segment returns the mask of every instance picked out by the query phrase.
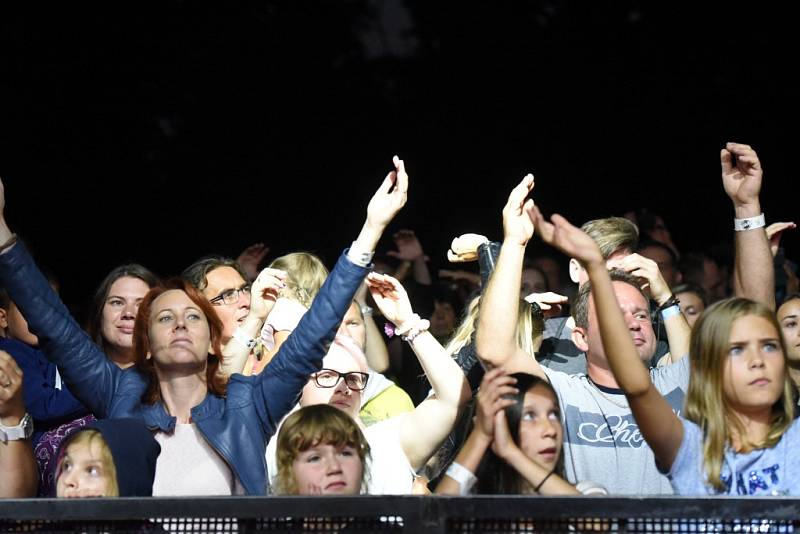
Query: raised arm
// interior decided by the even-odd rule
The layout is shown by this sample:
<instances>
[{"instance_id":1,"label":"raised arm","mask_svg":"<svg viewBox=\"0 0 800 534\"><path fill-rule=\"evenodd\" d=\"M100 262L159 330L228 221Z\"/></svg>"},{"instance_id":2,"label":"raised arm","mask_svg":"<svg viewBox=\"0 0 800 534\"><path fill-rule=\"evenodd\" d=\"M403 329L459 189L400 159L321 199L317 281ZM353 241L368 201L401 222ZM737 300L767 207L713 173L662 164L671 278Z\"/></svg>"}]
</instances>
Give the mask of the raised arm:
<instances>
[{"instance_id":1,"label":"raised arm","mask_svg":"<svg viewBox=\"0 0 800 534\"><path fill-rule=\"evenodd\" d=\"M226 343L222 350L222 357L221 371L226 374L241 373L246 363L252 349L247 343L247 339L257 339L260 335L261 330L265 321L277 300L280 289L284 287L287 273L281 270L265 268L254 279L251 288L251 297L250 310L242 323L237 330L243 335L233 337Z\"/></svg>"},{"instance_id":2,"label":"raised arm","mask_svg":"<svg viewBox=\"0 0 800 534\"><path fill-rule=\"evenodd\" d=\"M618 267L644 280L653 299L660 307L669 303L673 296L669 287L661 274L657 262L634 253L620 260L608 262L606 267ZM688 355L691 334L691 330L683 314L679 312L679 308L668 312L664 324L667 334L667 339L669 346L671 363L676 363L682 358Z\"/></svg>"},{"instance_id":3,"label":"raised arm","mask_svg":"<svg viewBox=\"0 0 800 534\"><path fill-rule=\"evenodd\" d=\"M431 276L427 264L428 258L425 254L419 240L416 236L413 230L400 230L394 234L393 239L397 250L391 250L387 252L388 256L396 258L404 262L408 262L411 266L413 279L420 285L425 286L430 286L432 282Z\"/></svg>"},{"instance_id":4,"label":"raised arm","mask_svg":"<svg viewBox=\"0 0 800 534\"><path fill-rule=\"evenodd\" d=\"M372 273L367 278L369 290L380 310L387 319L397 325L399 331L406 335L435 393L419 405L407 416L399 430L401 445L413 469L417 470L425 464L452 430L460 410L472 396L464 373L427 329L418 315L413 314L407 294L401 284L391 276Z\"/></svg>"},{"instance_id":5,"label":"raised arm","mask_svg":"<svg viewBox=\"0 0 800 534\"><path fill-rule=\"evenodd\" d=\"M511 192L503 211L504 240L495 269L483 293L476 337L477 354L483 363L490 367L502 366L509 372L526 372L544 377L544 372L533 356L524 352L517 344L516 337L522 268L526 245L534 233L534 224L532 218L533 200L525 200L534 185L534 178L529 173Z\"/></svg>"},{"instance_id":6,"label":"raised arm","mask_svg":"<svg viewBox=\"0 0 800 534\"><path fill-rule=\"evenodd\" d=\"M544 219L538 209L534 208L535 221L543 240L559 249L568 256L577 259L587 271L591 285L592 294L604 350L617 382L625 393L642 434L654 452L657 461L662 468L667 469L671 466L680 445L683 434L683 426L667 402L652 384L649 373L641 362L619 306L605 262L597 245L588 235L559 215L553 215L550 223Z\"/></svg>"},{"instance_id":7,"label":"raised arm","mask_svg":"<svg viewBox=\"0 0 800 534\"><path fill-rule=\"evenodd\" d=\"M38 337L41 350L50 361L56 364L71 392L98 418L106 417L123 371L107 358L71 316L67 309L36 266L28 252L21 243L16 243L16 238L9 228L4 217L5 197L3 185L0 180L0 282L28 322L30 331Z\"/></svg>"},{"instance_id":8,"label":"raised arm","mask_svg":"<svg viewBox=\"0 0 800 534\"><path fill-rule=\"evenodd\" d=\"M736 296L755 300L775 309L775 287L773 259L763 223L753 219L763 215L759 197L762 182L763 172L756 152L748 145L728 142L720 155L724 190L732 201L738 228L735 234L734 292Z\"/></svg>"},{"instance_id":9,"label":"raised arm","mask_svg":"<svg viewBox=\"0 0 800 534\"><path fill-rule=\"evenodd\" d=\"M368 365L371 370L381 373L385 372L389 366L389 353L383 335L377 325L372 314L372 309L367 306L366 298L368 291L366 284L362 283L354 299L356 303L361 309L365 331L365 338L366 342L365 353Z\"/></svg>"},{"instance_id":10,"label":"raised arm","mask_svg":"<svg viewBox=\"0 0 800 534\"><path fill-rule=\"evenodd\" d=\"M0 498L19 498L32 497L36 495L38 479L38 473L30 439L23 439L5 440L4 435L0 433ZM0 350L0 424L6 427L15 427L19 425L25 415L25 407L23 402L22 385L23 373L8 353Z\"/></svg>"},{"instance_id":11,"label":"raised arm","mask_svg":"<svg viewBox=\"0 0 800 534\"><path fill-rule=\"evenodd\" d=\"M368 272L374 250L385 228L405 204L407 198L408 178L403 161L395 156L394 161L395 169L389 173L371 199L367 209L367 217L358 237L347 252L343 254L321 288L308 311L263 372L256 377L256 393L253 398L267 437L272 435L279 421L295 404L310 374L319 369L323 358L359 286ZM238 379L235 374L231 379Z\"/></svg>"}]
</instances>

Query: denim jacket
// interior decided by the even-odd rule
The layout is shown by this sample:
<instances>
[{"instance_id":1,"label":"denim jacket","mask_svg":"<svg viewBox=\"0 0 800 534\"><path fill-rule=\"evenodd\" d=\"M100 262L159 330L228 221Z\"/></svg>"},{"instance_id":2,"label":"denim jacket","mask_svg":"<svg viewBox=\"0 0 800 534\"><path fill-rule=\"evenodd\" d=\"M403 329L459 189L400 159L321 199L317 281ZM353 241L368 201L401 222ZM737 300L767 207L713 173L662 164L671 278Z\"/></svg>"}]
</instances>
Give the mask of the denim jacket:
<instances>
[{"instance_id":1,"label":"denim jacket","mask_svg":"<svg viewBox=\"0 0 800 534\"><path fill-rule=\"evenodd\" d=\"M353 296L369 270L350 261L345 253L340 258L316 297L312 306L263 372L256 376L231 375L225 398L209 393L202 402L191 410L192 420L207 441L227 463L248 495L267 494L268 482L265 454L267 441L275 432L279 421L295 404L310 374L318 370L341 320L351 303ZM48 359L56 364L69 389L99 418L137 417L142 419L151 430L169 432L174 429L176 418L169 415L163 403L145 405L141 401L149 380L134 367L123 370L115 365L77 324L36 266L21 242L0 255L0 282L28 322L30 331L38 336L40 347Z\"/></svg>"}]
</instances>

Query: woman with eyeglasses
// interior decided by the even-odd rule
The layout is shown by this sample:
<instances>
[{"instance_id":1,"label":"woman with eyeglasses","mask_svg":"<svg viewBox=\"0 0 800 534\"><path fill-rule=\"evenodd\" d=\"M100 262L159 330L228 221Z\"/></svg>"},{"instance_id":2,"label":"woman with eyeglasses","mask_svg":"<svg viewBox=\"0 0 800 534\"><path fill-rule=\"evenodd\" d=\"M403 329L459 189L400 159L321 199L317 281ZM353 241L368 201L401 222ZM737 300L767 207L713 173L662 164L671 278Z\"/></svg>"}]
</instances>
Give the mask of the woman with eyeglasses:
<instances>
[{"instance_id":1,"label":"woman with eyeglasses","mask_svg":"<svg viewBox=\"0 0 800 534\"><path fill-rule=\"evenodd\" d=\"M376 423L367 427L359 417L362 401L362 394L368 383L368 370L364 353L351 338L341 335L337 337L323 360L321 369L313 373L303 389L299 405L303 407L327 403L349 414L362 429L372 452L371 460L368 464L370 494L410 494L416 474L434 453L441 442L451 431L459 412L470 398L470 392L465 376L454 361L428 330L429 323L413 313L409 299L402 285L391 276L370 273L367 279L369 289L383 316L394 324L391 332L410 344L435 392L412 411ZM274 440L267 449L270 469L274 474L275 446Z\"/></svg>"},{"instance_id":2,"label":"woman with eyeglasses","mask_svg":"<svg viewBox=\"0 0 800 534\"><path fill-rule=\"evenodd\" d=\"M254 495L267 493L268 482L264 457L266 442L274 432L277 422L290 410L310 374L319 369L321 359L357 289L367 273L373 251L385 227L406 202L408 181L402 160L395 158L395 170L390 172L368 204L366 221L354 244L342 255L314 304L276 356L268 370L256 377L227 376L219 372L222 326L212 303L184 279L172 279L152 289L141 302L134 327L134 349L137 365L124 370L113 364L80 328L48 284L23 246L9 229L2 214L5 203L4 189L0 181L0 280L40 340L45 355L57 365L66 383L98 418L132 417L142 419L153 432L161 447L156 469L153 495L215 495L244 493Z\"/></svg>"}]
</instances>

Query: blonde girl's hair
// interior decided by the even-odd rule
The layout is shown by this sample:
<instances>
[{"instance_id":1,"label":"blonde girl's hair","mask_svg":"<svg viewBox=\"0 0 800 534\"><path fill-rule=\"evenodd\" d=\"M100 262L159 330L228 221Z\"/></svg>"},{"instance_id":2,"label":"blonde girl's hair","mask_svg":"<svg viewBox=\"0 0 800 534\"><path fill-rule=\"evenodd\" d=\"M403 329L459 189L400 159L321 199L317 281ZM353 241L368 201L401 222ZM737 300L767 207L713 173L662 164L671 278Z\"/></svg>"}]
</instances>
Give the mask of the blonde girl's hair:
<instances>
[{"instance_id":1,"label":"blonde girl's hair","mask_svg":"<svg viewBox=\"0 0 800 534\"><path fill-rule=\"evenodd\" d=\"M517 345L533 357L537 351L537 338L541 338L543 327L543 321L532 317L531 305L520 298L519 302L518 319L516 332L517 336ZM471 342L476 329L480 308L480 296L476 296L468 305L462 320L444 349L449 355L454 356L465 346Z\"/></svg>"},{"instance_id":2,"label":"blonde girl's hair","mask_svg":"<svg viewBox=\"0 0 800 534\"><path fill-rule=\"evenodd\" d=\"M724 491L725 487L721 479L721 473L725 448L731 437L731 429L741 436L744 452L757 448L767 448L775 446L794 419L795 413L792 385L789 374L785 372L782 396L773 406L772 417L767 435L763 443L748 442L746 431L738 417L732 412L723 392L723 379L729 351L732 326L736 319L747 316L761 317L773 325L782 349L784 365L787 365L785 347L780 327L772 310L762 304L743 298L732 298L717 302L705 310L692 330L690 346L690 358L691 372L685 410L687 419L697 424L704 432L703 463L708 482L715 490Z\"/></svg>"},{"instance_id":3,"label":"blonde girl's hair","mask_svg":"<svg viewBox=\"0 0 800 534\"><path fill-rule=\"evenodd\" d=\"M368 460L370 456L370 447L364 435L350 416L328 404L321 404L304 407L294 412L287 417L280 429L277 440L277 474L273 490L275 494L292 495L299 494L293 467L294 462L300 453L320 444L332 445L336 447L349 446L356 450L362 464L362 493L366 490L368 482Z\"/></svg>"},{"instance_id":4,"label":"blonde girl's hair","mask_svg":"<svg viewBox=\"0 0 800 534\"><path fill-rule=\"evenodd\" d=\"M286 271L288 275L286 282L286 287L281 290L281 296L292 299L309 309L312 302L328 276L329 272L320 259L311 253L303 252L297 252L285 255L275 259L268 267Z\"/></svg>"},{"instance_id":5,"label":"blonde girl's hair","mask_svg":"<svg viewBox=\"0 0 800 534\"><path fill-rule=\"evenodd\" d=\"M102 465L103 472L107 480L107 491L105 497L119 497L119 486L117 478L116 468L111 450L100 432L93 429L81 430L72 435L67 442L62 448L58 459L56 471L56 482L62 474L62 465L69 448L73 446L83 446L91 450L93 446L97 446L99 450L99 459Z\"/></svg>"}]
</instances>

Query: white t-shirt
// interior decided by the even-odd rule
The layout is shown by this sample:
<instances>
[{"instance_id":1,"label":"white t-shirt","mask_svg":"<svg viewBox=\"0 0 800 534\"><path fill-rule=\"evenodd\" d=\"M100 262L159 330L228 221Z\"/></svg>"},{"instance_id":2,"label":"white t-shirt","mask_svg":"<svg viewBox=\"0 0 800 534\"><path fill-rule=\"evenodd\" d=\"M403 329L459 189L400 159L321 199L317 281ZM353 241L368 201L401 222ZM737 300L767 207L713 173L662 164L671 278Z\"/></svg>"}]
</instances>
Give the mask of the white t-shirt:
<instances>
[{"instance_id":1,"label":"white t-shirt","mask_svg":"<svg viewBox=\"0 0 800 534\"><path fill-rule=\"evenodd\" d=\"M161 452L157 460L153 490L153 496L186 496L243 494L243 489L236 479L230 467L205 439L194 424L176 424L173 433L156 432L155 438L161 447Z\"/></svg>"}]
</instances>

